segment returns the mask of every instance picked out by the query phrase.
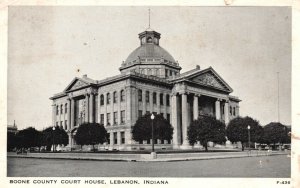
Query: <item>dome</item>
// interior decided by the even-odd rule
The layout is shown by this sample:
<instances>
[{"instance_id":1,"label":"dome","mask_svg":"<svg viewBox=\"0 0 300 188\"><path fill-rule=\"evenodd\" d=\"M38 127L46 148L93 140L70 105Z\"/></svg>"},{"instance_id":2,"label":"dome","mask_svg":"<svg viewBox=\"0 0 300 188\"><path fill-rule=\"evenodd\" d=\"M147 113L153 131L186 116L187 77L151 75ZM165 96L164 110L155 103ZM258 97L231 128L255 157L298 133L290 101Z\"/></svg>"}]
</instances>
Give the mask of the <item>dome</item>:
<instances>
[{"instance_id":1,"label":"dome","mask_svg":"<svg viewBox=\"0 0 300 188\"><path fill-rule=\"evenodd\" d=\"M153 43L147 43L142 45L133 51L127 58L125 62L126 63L128 63L138 59L139 57L142 58L162 58L169 61L174 62L175 62L175 59L164 49L158 45L157 45Z\"/></svg>"}]
</instances>

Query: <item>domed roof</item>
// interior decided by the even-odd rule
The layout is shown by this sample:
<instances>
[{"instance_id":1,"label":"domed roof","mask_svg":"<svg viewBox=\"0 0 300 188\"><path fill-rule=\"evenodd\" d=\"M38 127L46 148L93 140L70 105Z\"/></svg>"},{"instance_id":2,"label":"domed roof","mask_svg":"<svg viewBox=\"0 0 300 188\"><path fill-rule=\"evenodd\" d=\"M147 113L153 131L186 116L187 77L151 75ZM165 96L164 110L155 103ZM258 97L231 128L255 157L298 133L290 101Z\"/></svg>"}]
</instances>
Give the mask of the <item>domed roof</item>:
<instances>
[{"instance_id":1,"label":"domed roof","mask_svg":"<svg viewBox=\"0 0 300 188\"><path fill-rule=\"evenodd\" d=\"M143 44L132 52L127 58L125 62L128 63L138 59L139 57L142 58L162 58L169 61L174 62L175 62L175 59L171 56L169 52L168 52L160 46L153 43L145 43L147 44Z\"/></svg>"}]
</instances>

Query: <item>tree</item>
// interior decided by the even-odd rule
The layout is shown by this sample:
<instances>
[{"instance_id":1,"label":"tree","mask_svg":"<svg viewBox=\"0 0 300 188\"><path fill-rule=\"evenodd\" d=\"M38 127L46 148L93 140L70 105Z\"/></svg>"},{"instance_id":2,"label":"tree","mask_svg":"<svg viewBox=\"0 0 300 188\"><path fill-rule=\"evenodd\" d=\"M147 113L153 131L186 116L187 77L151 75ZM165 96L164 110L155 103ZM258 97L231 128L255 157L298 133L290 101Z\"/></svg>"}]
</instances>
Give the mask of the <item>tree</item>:
<instances>
[{"instance_id":1,"label":"tree","mask_svg":"<svg viewBox=\"0 0 300 188\"><path fill-rule=\"evenodd\" d=\"M151 114L145 114L145 115L141 117L138 119L133 127L132 132L132 139L136 141L140 141L152 139L152 125ZM153 122L154 136L154 141L155 139L166 140L171 140L173 137L173 128L172 126L162 115L158 114L159 115L155 115Z\"/></svg>"},{"instance_id":2,"label":"tree","mask_svg":"<svg viewBox=\"0 0 300 188\"><path fill-rule=\"evenodd\" d=\"M263 139L264 143L269 144L267 145L273 144L274 148L276 143L282 144L283 143L288 143L290 142L289 133L290 132L288 128L282 124L278 122L272 122L264 126L264 130Z\"/></svg>"},{"instance_id":3,"label":"tree","mask_svg":"<svg viewBox=\"0 0 300 188\"><path fill-rule=\"evenodd\" d=\"M201 116L196 120L192 121L189 127L188 128L188 139L190 144L192 145L194 144L198 141L205 147L205 151L208 151L208 142L223 143L226 141L225 134L225 124L214 117L208 116Z\"/></svg>"},{"instance_id":4,"label":"tree","mask_svg":"<svg viewBox=\"0 0 300 188\"><path fill-rule=\"evenodd\" d=\"M247 143L249 139L248 134L248 124L250 127L250 138L251 142L259 142L263 133L263 129L261 125L260 125L258 121L248 116L244 117L238 117L231 120L228 125L226 131L227 138L232 142L238 142L240 141L242 145L242 151L244 151L245 143Z\"/></svg>"},{"instance_id":5,"label":"tree","mask_svg":"<svg viewBox=\"0 0 300 188\"><path fill-rule=\"evenodd\" d=\"M17 139L19 140L18 147L21 148L39 147L40 147L40 140L39 140L41 132L32 127L28 127L28 128L21 130L16 134Z\"/></svg>"},{"instance_id":6,"label":"tree","mask_svg":"<svg viewBox=\"0 0 300 188\"><path fill-rule=\"evenodd\" d=\"M98 123L84 123L79 126L75 135L74 138L77 144L81 145L92 145L93 147L93 151L95 151L94 146L96 144L102 144L107 141L108 137L108 134L106 130L103 125L101 125Z\"/></svg>"},{"instance_id":7,"label":"tree","mask_svg":"<svg viewBox=\"0 0 300 188\"><path fill-rule=\"evenodd\" d=\"M67 132L62 128L61 128L58 126L55 127L55 129L54 131L52 126L50 126L42 131L42 138L40 138L42 143L41 144L42 146L46 146L48 151L49 151L52 145L55 151L56 146L58 145L62 145L66 146L69 143L68 136Z\"/></svg>"},{"instance_id":8,"label":"tree","mask_svg":"<svg viewBox=\"0 0 300 188\"><path fill-rule=\"evenodd\" d=\"M18 147L19 142L18 138L15 133L9 132L7 132L7 151L11 151L16 148Z\"/></svg>"}]
</instances>

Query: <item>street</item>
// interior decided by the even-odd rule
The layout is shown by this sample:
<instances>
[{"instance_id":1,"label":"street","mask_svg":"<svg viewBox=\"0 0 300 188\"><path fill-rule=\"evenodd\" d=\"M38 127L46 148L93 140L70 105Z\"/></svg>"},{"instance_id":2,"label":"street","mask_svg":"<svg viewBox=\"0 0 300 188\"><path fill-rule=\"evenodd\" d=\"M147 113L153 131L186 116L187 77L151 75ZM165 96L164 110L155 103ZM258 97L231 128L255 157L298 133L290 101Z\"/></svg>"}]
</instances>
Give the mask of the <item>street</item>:
<instances>
[{"instance_id":1,"label":"street","mask_svg":"<svg viewBox=\"0 0 300 188\"><path fill-rule=\"evenodd\" d=\"M57 159L46 159L18 158L8 157L7 160L8 165L7 170L7 175L10 177L279 177L286 178L290 177L291 169L291 158L287 155L278 155L274 156L247 157L241 158L215 159L205 160L162 162L128 162L106 161L73 160Z\"/></svg>"}]
</instances>

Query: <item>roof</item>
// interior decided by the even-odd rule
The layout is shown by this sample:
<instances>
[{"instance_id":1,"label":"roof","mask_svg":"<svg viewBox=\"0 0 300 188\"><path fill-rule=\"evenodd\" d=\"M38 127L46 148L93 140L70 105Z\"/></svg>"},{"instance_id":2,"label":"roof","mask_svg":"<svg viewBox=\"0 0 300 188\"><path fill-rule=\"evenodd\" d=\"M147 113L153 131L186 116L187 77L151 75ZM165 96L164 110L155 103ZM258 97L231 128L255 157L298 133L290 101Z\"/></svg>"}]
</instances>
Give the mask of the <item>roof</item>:
<instances>
[{"instance_id":1,"label":"roof","mask_svg":"<svg viewBox=\"0 0 300 188\"><path fill-rule=\"evenodd\" d=\"M144 44L134 50L127 58L125 62L126 63L127 63L131 62L140 58L162 58L169 61L174 62L175 62L175 59L171 56L169 52L168 52L163 48L158 45L147 43L148 44Z\"/></svg>"}]
</instances>

